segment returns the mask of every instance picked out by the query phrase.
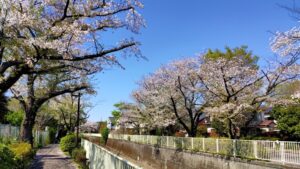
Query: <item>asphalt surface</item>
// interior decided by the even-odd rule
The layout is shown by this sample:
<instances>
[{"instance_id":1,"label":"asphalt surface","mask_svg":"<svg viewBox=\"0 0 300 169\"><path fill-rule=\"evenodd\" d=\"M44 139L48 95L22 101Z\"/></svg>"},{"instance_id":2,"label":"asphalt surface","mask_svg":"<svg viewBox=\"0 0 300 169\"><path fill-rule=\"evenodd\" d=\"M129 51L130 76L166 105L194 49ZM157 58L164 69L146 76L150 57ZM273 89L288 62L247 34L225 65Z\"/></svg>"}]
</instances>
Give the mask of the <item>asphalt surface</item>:
<instances>
[{"instance_id":1,"label":"asphalt surface","mask_svg":"<svg viewBox=\"0 0 300 169\"><path fill-rule=\"evenodd\" d=\"M36 154L35 159L31 168L32 169L77 169L76 164L67 156L61 151L58 144L52 144L38 150Z\"/></svg>"}]
</instances>

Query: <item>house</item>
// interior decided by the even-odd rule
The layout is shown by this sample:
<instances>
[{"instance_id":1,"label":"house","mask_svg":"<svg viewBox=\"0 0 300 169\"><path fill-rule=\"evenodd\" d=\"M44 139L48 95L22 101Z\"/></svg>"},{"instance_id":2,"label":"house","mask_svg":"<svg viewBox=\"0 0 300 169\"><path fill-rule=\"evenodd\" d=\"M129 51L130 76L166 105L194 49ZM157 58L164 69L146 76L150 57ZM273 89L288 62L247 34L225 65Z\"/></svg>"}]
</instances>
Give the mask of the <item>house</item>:
<instances>
[{"instance_id":1,"label":"house","mask_svg":"<svg viewBox=\"0 0 300 169\"><path fill-rule=\"evenodd\" d=\"M259 110L261 111L255 115L255 116L248 126L250 128L250 132L248 134L266 133L266 134L270 133L279 132L279 130L277 128L277 124L276 120L272 119L271 114L272 108L268 107L263 107ZM214 135L215 129L213 128L211 123L213 119L212 118L212 117L205 113L203 113L200 117L198 122L198 126L206 127L207 129L207 133L210 135Z\"/></svg>"},{"instance_id":2,"label":"house","mask_svg":"<svg viewBox=\"0 0 300 169\"><path fill-rule=\"evenodd\" d=\"M115 123L114 125L115 118L113 117L109 117L107 121L107 128L111 129L109 130L114 130L115 128Z\"/></svg>"},{"instance_id":3,"label":"house","mask_svg":"<svg viewBox=\"0 0 300 169\"><path fill-rule=\"evenodd\" d=\"M198 126L201 127L206 127L207 131L208 134L212 133L214 130L211 125L212 117L205 113L204 113L199 117Z\"/></svg>"},{"instance_id":4,"label":"house","mask_svg":"<svg viewBox=\"0 0 300 169\"><path fill-rule=\"evenodd\" d=\"M256 134L259 130L259 132L266 133L270 133L279 132L279 130L277 128L277 124L276 120L272 119L271 114L272 108L268 107L269 108L263 107L260 110L260 112L256 114L256 115L249 125L248 127L251 128L251 132L249 133Z\"/></svg>"},{"instance_id":5,"label":"house","mask_svg":"<svg viewBox=\"0 0 300 169\"><path fill-rule=\"evenodd\" d=\"M262 131L262 133L274 132L279 131L276 127L277 127L276 121L274 120L265 120L261 122L257 127L258 128Z\"/></svg>"}]
</instances>

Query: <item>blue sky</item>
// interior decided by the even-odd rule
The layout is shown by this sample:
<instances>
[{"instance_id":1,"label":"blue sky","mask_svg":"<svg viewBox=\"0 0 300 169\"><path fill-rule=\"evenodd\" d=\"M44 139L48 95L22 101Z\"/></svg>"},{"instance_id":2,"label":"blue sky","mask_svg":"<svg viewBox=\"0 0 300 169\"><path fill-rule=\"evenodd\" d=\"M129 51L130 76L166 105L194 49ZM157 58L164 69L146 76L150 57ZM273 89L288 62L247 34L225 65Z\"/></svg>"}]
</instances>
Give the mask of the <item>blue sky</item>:
<instances>
[{"instance_id":1,"label":"blue sky","mask_svg":"<svg viewBox=\"0 0 300 169\"><path fill-rule=\"evenodd\" d=\"M143 0L145 8L140 11L147 23L147 27L141 30L140 34L133 36L142 43L141 50L143 55L147 57L149 61L132 58L120 58L120 61L125 68L125 70L115 67L98 74L94 82L97 95L89 97L89 101L95 106L89 112L90 115L89 120L94 121L106 120L114 108L112 105L120 101L131 101L130 94L137 87L136 83L145 75L154 71L163 64L165 64L175 59L194 55L202 52L209 48L216 49L224 49L225 46L234 47L245 45L255 54L261 57L273 57L269 44L272 36L270 32L285 31L297 25L297 21L292 18L288 11L279 7L278 4L285 5L292 5L293 0L192 0L179 1L169 0ZM124 36L131 36L122 30L121 32L115 32L107 38L110 42Z\"/></svg>"}]
</instances>

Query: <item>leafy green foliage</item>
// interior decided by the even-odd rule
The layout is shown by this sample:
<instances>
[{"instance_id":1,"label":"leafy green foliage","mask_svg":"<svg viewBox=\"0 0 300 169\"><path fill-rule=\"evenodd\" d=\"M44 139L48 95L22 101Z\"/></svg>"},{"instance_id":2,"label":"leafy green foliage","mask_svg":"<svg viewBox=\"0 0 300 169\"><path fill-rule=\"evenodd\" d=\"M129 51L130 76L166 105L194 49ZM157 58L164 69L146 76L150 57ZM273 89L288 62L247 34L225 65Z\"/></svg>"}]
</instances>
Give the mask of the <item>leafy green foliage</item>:
<instances>
[{"instance_id":1,"label":"leafy green foliage","mask_svg":"<svg viewBox=\"0 0 300 169\"><path fill-rule=\"evenodd\" d=\"M120 110L124 104L124 102L120 102L115 104L114 103L114 107L115 107L119 110L113 110L111 113L114 118L113 122L112 120L112 125L116 126L114 125L116 125L118 120L120 119L121 115L121 111Z\"/></svg>"},{"instance_id":2,"label":"leafy green foliage","mask_svg":"<svg viewBox=\"0 0 300 169\"><path fill-rule=\"evenodd\" d=\"M60 146L61 150L67 152L71 153L72 151L76 146L76 138L75 134L71 133L73 134L69 134L62 138L61 137Z\"/></svg>"},{"instance_id":3,"label":"leafy green foliage","mask_svg":"<svg viewBox=\"0 0 300 169\"><path fill-rule=\"evenodd\" d=\"M223 122L216 118L217 119L213 119L211 123L212 127L213 128L215 129L217 134L220 136L226 136L226 128L224 122Z\"/></svg>"},{"instance_id":4,"label":"leafy green foliage","mask_svg":"<svg viewBox=\"0 0 300 169\"><path fill-rule=\"evenodd\" d=\"M299 140L300 138L300 106L289 106L287 107L275 107L272 112L272 117L276 119L278 124L277 125L278 129L282 130L280 131L291 138L289 139L295 139Z\"/></svg>"},{"instance_id":5,"label":"leafy green foliage","mask_svg":"<svg viewBox=\"0 0 300 169\"><path fill-rule=\"evenodd\" d=\"M13 112L9 112L8 115L7 113L5 117L6 121L14 126L21 126L21 124L23 120L24 115L24 111L11 111Z\"/></svg>"},{"instance_id":6,"label":"leafy green foliage","mask_svg":"<svg viewBox=\"0 0 300 169\"><path fill-rule=\"evenodd\" d=\"M102 130L101 134L102 138L101 136L102 143L103 141L105 145L106 144L109 136L109 130L110 129L106 128Z\"/></svg>"},{"instance_id":7,"label":"leafy green foliage","mask_svg":"<svg viewBox=\"0 0 300 169\"><path fill-rule=\"evenodd\" d=\"M56 132L57 129L53 127L49 127L49 131L48 129L49 133L49 143L54 143L55 142L55 138Z\"/></svg>"},{"instance_id":8,"label":"leafy green foliage","mask_svg":"<svg viewBox=\"0 0 300 169\"><path fill-rule=\"evenodd\" d=\"M208 59L216 60L220 58L225 58L229 60L230 60L236 57L239 57L244 60L245 64L250 65L257 67L257 63L259 58L258 56L254 56L251 51L249 51L247 50L247 46L240 46L242 47L237 47L232 49L228 47L225 47L225 52L223 52L217 49L218 50L213 50L209 49L207 53L205 54L205 58Z\"/></svg>"},{"instance_id":9,"label":"leafy green foliage","mask_svg":"<svg viewBox=\"0 0 300 169\"><path fill-rule=\"evenodd\" d=\"M0 168L3 169L11 169L15 167L16 165L16 161L14 159L14 154L8 147L3 144L0 144Z\"/></svg>"},{"instance_id":10,"label":"leafy green foliage","mask_svg":"<svg viewBox=\"0 0 300 169\"><path fill-rule=\"evenodd\" d=\"M112 124L114 127L117 123L117 122L121 116L121 112L117 110L113 110L112 113L112 114L114 118L113 122L112 120Z\"/></svg>"}]
</instances>

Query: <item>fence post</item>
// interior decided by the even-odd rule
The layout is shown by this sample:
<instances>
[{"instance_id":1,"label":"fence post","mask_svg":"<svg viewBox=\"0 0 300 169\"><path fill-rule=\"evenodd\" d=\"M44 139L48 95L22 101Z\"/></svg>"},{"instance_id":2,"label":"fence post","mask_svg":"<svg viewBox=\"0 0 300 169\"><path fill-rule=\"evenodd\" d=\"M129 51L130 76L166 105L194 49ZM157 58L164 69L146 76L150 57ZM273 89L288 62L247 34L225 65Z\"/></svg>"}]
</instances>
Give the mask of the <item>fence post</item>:
<instances>
[{"instance_id":1,"label":"fence post","mask_svg":"<svg viewBox=\"0 0 300 169\"><path fill-rule=\"evenodd\" d=\"M191 141L191 149L194 150L194 138L192 136Z\"/></svg>"},{"instance_id":2,"label":"fence post","mask_svg":"<svg viewBox=\"0 0 300 169\"><path fill-rule=\"evenodd\" d=\"M284 142L280 142L280 148L281 160L284 165L285 159L285 153L284 146Z\"/></svg>"},{"instance_id":3,"label":"fence post","mask_svg":"<svg viewBox=\"0 0 300 169\"><path fill-rule=\"evenodd\" d=\"M169 147L169 137L167 135L166 139L167 137L167 147Z\"/></svg>"},{"instance_id":4,"label":"fence post","mask_svg":"<svg viewBox=\"0 0 300 169\"><path fill-rule=\"evenodd\" d=\"M257 141L253 141L253 148L254 156L257 160L258 157L257 148Z\"/></svg>"},{"instance_id":5,"label":"fence post","mask_svg":"<svg viewBox=\"0 0 300 169\"><path fill-rule=\"evenodd\" d=\"M205 150L205 141L204 143L205 139L203 137L202 139L202 147L204 152Z\"/></svg>"},{"instance_id":6,"label":"fence post","mask_svg":"<svg viewBox=\"0 0 300 169\"><path fill-rule=\"evenodd\" d=\"M181 141L182 149L184 149L184 138L182 136Z\"/></svg>"},{"instance_id":7,"label":"fence post","mask_svg":"<svg viewBox=\"0 0 300 169\"><path fill-rule=\"evenodd\" d=\"M219 139L216 139L216 150L218 154L219 152Z\"/></svg>"},{"instance_id":8,"label":"fence post","mask_svg":"<svg viewBox=\"0 0 300 169\"><path fill-rule=\"evenodd\" d=\"M236 157L236 139L234 139L233 142L233 156Z\"/></svg>"},{"instance_id":9,"label":"fence post","mask_svg":"<svg viewBox=\"0 0 300 169\"><path fill-rule=\"evenodd\" d=\"M174 147L176 150L176 137L172 137L174 143Z\"/></svg>"},{"instance_id":10,"label":"fence post","mask_svg":"<svg viewBox=\"0 0 300 169\"><path fill-rule=\"evenodd\" d=\"M13 126L9 125L9 136L13 135L10 133L12 133L11 128Z\"/></svg>"}]
</instances>

